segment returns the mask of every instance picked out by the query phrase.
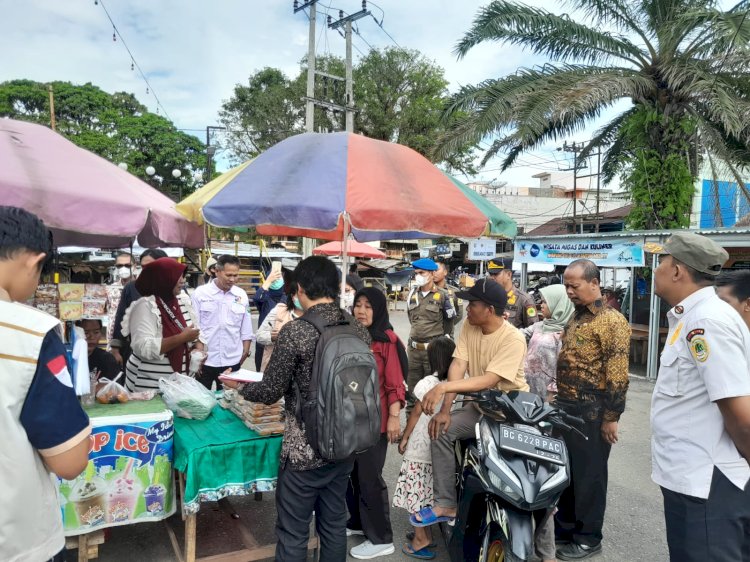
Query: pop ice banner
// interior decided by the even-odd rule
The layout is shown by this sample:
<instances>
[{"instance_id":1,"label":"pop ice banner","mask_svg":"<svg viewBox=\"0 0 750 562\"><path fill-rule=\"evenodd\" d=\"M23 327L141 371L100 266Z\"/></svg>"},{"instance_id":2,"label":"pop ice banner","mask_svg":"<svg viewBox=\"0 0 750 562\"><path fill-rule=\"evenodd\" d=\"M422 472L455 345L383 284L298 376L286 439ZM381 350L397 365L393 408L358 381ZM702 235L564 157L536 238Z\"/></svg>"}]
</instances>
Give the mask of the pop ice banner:
<instances>
[{"instance_id":1,"label":"pop ice banner","mask_svg":"<svg viewBox=\"0 0 750 562\"><path fill-rule=\"evenodd\" d=\"M588 259L601 267L644 267L644 254L642 241L610 239L580 240L552 239L543 240L516 240L514 254L514 261L518 263L541 263L565 266L577 259Z\"/></svg>"},{"instance_id":2,"label":"pop ice banner","mask_svg":"<svg viewBox=\"0 0 750 562\"><path fill-rule=\"evenodd\" d=\"M173 439L174 429L170 411L159 414L92 418L93 429L90 439L89 463L85 472L74 481L59 481L59 494L65 533L69 536L90 532L95 529L164 519L175 513L175 500L173 476Z\"/></svg>"}]
</instances>

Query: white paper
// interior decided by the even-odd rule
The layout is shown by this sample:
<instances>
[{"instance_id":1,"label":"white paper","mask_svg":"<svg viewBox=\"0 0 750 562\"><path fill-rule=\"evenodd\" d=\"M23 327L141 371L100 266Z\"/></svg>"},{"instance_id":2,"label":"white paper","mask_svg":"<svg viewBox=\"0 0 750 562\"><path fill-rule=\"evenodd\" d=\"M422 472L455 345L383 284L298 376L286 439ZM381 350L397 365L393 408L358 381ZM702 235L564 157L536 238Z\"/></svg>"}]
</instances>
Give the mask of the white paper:
<instances>
[{"instance_id":1,"label":"white paper","mask_svg":"<svg viewBox=\"0 0 750 562\"><path fill-rule=\"evenodd\" d=\"M230 373L220 375L219 379L225 380L229 380L242 383L257 382L262 381L263 373L259 372L249 371L251 370L240 369L240 370Z\"/></svg>"}]
</instances>

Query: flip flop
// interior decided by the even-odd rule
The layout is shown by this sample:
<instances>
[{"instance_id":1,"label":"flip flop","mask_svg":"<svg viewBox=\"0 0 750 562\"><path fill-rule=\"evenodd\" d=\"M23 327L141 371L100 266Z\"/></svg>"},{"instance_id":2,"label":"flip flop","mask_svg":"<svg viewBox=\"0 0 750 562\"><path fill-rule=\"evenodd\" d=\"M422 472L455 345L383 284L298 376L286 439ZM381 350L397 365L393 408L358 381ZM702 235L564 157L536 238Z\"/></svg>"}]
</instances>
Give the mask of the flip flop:
<instances>
[{"instance_id":1,"label":"flip flop","mask_svg":"<svg viewBox=\"0 0 750 562\"><path fill-rule=\"evenodd\" d=\"M414 531L408 531L405 535L406 539L411 542L414 540L415 535ZM433 542L429 543L426 548L435 548L437 547L437 543Z\"/></svg>"},{"instance_id":2,"label":"flip flop","mask_svg":"<svg viewBox=\"0 0 750 562\"><path fill-rule=\"evenodd\" d=\"M410 523L416 527L424 527L433 525L433 524L445 522L450 524L455 521L455 517L443 516L437 516L431 507L425 507L416 514L410 515ZM421 519L417 519L415 515L419 515Z\"/></svg>"},{"instance_id":3,"label":"flip flop","mask_svg":"<svg viewBox=\"0 0 750 562\"><path fill-rule=\"evenodd\" d=\"M423 560L430 560L436 558L436 553L429 550L426 547L416 551L413 548L409 543L403 545L402 549L402 553L410 557Z\"/></svg>"}]
</instances>

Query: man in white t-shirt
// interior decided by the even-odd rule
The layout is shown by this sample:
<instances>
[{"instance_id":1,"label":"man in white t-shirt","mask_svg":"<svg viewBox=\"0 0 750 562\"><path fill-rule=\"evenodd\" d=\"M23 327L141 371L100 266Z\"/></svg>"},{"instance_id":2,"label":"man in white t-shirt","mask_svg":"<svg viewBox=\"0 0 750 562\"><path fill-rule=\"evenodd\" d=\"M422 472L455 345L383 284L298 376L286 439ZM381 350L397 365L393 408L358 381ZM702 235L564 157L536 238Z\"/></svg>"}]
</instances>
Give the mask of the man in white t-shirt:
<instances>
[{"instance_id":1,"label":"man in white t-shirt","mask_svg":"<svg viewBox=\"0 0 750 562\"><path fill-rule=\"evenodd\" d=\"M722 562L750 560L750 467L747 460L750 456L750 333L738 313L715 294L714 281L728 257L727 252L708 238L693 233L677 232L663 245L646 249L663 255L654 275L656 293L673 307L668 313L669 330L653 395L651 416L652 434L653 480L662 487L670 560L680 562L701 561Z\"/></svg>"}]
</instances>

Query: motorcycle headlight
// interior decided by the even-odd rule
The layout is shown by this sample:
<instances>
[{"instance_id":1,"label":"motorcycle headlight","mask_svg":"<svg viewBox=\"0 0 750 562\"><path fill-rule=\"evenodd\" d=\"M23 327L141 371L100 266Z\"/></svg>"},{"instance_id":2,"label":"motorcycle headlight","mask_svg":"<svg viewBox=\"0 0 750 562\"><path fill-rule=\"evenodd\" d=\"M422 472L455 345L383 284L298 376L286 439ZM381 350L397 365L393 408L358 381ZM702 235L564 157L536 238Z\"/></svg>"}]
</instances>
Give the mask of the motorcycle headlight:
<instances>
[{"instance_id":1,"label":"motorcycle headlight","mask_svg":"<svg viewBox=\"0 0 750 562\"><path fill-rule=\"evenodd\" d=\"M557 486L563 482L567 479L567 468L563 466L542 485L539 493L541 494Z\"/></svg>"},{"instance_id":2,"label":"motorcycle headlight","mask_svg":"<svg viewBox=\"0 0 750 562\"><path fill-rule=\"evenodd\" d=\"M476 429L478 440L483 456L490 468L488 471L491 483L516 502L522 498L522 486L519 479L498 452L494 437L488 422L481 420L477 425ZM493 471L500 471L504 480L500 476ZM510 485L510 483L514 484L516 488Z\"/></svg>"},{"instance_id":3,"label":"motorcycle headlight","mask_svg":"<svg viewBox=\"0 0 750 562\"><path fill-rule=\"evenodd\" d=\"M494 472L490 470L488 472L491 483L513 501L520 501L522 498L521 494L519 493L497 476Z\"/></svg>"}]
</instances>

